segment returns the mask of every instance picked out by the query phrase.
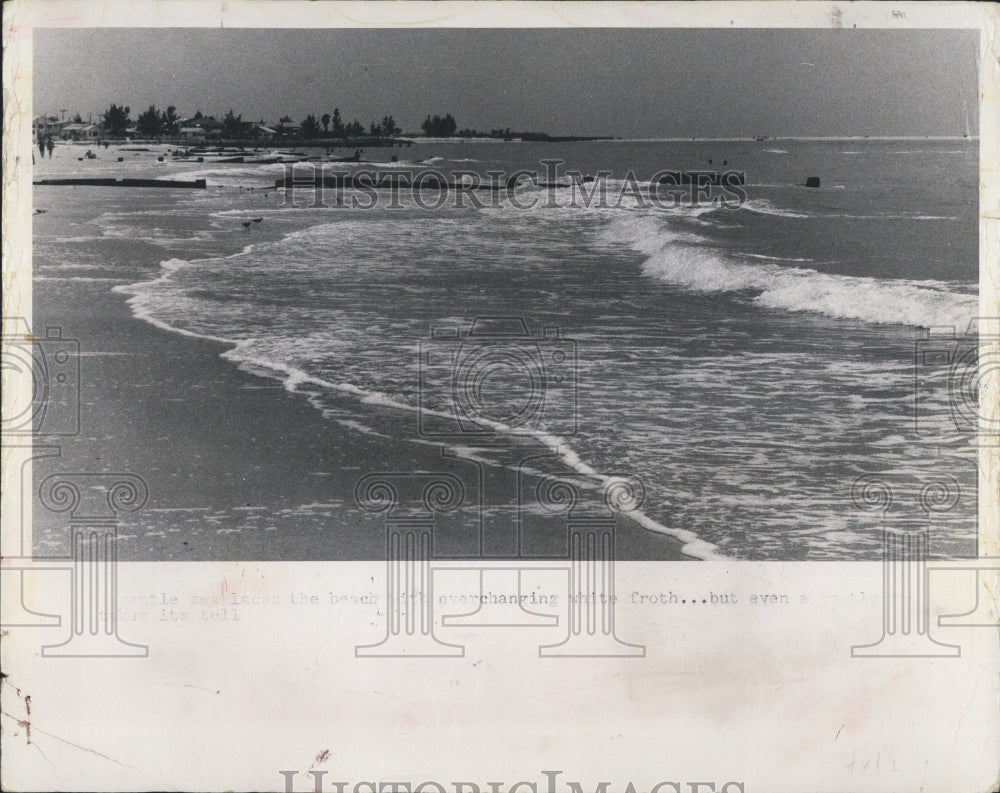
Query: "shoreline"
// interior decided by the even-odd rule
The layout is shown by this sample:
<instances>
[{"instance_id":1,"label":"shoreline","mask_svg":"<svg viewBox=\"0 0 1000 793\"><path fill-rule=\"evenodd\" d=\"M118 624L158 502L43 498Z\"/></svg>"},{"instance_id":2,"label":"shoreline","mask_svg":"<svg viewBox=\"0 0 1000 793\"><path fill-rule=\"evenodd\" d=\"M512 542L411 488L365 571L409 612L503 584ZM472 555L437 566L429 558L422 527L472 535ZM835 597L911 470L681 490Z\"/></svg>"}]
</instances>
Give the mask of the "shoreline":
<instances>
[{"instance_id":1,"label":"shoreline","mask_svg":"<svg viewBox=\"0 0 1000 793\"><path fill-rule=\"evenodd\" d=\"M514 138L510 140L487 137L412 137L396 138L392 144L376 146L368 144L369 148L389 149L402 148L423 144L482 143L500 144L511 143L523 144L548 143L568 144L577 143L704 142L757 142L766 143L772 141L944 141L980 141L980 135L885 136L866 135L802 136L788 135L768 136L759 141L756 136L712 137L620 137L598 136L553 136L549 139L530 139ZM110 144L119 150L129 151L132 146L157 146L189 148L212 148L221 146L227 148L249 148L251 143L255 149L296 148L344 149L363 148L361 144L345 143L334 145L322 141L300 140L251 141L218 143L213 139L179 142L140 138L128 140L116 140ZM99 148L95 141L67 139L59 141L59 145ZM38 141L32 141L36 148Z\"/></svg>"},{"instance_id":2,"label":"shoreline","mask_svg":"<svg viewBox=\"0 0 1000 793\"><path fill-rule=\"evenodd\" d=\"M248 371L223 357L233 345L158 327L135 316L127 294L113 291L107 281L73 282L59 278L35 289L34 325L59 324L81 343L82 428L79 437L65 439L62 456L35 463L36 481L55 471L131 471L145 478L151 495L145 509L122 522L120 550L122 560L383 560L385 555L382 522L360 511L353 501L355 481L369 471L442 469L441 450L423 443L362 433L327 418L312 404L307 389L292 393L278 380ZM178 255L143 240L95 240L97 256L112 254L95 274L125 285L160 276L160 262ZM676 538L647 530L630 519L618 521L618 559L688 560ZM60 235L68 218L85 225L111 203L130 200L117 194L111 202L89 202L91 211L51 192L45 199L51 211L34 219L34 234ZM56 555L67 538L59 516L48 515L35 503L35 553ZM513 516L499 515L513 494L500 488L485 527L495 546L503 546ZM541 541L539 558L563 558L560 536ZM468 543L456 543L457 558L468 558ZM36 269L52 263L36 252ZM486 557L509 561L509 552ZM442 543L442 559L450 555Z\"/></svg>"}]
</instances>

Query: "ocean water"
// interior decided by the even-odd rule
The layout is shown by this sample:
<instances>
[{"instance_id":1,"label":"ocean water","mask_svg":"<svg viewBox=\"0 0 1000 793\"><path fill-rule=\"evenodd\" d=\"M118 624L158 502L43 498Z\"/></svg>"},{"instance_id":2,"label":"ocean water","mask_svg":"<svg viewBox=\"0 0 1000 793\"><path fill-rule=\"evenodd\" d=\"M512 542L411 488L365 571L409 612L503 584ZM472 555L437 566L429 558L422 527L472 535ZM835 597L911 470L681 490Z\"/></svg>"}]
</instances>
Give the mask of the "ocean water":
<instances>
[{"instance_id":1,"label":"ocean water","mask_svg":"<svg viewBox=\"0 0 1000 793\"><path fill-rule=\"evenodd\" d=\"M975 447L955 411L957 386L921 352L931 343L954 349L978 312L978 142L951 140L608 142L565 144L451 143L372 152L386 171L432 168L446 174L530 171L580 171L605 188L608 200L588 205L578 194L523 185L512 200L480 193L484 205L424 207L404 190L394 206L354 207L352 190L318 208L311 190L264 192L286 171L283 165L156 162L152 154L136 154L144 174L209 180L208 191L178 191L155 210L110 206L97 220L103 238L144 239L164 249L160 272L139 282L107 284L127 298L136 317L173 331L225 341L227 361L300 393L347 431L390 436L401 443L438 444L490 466L510 467L531 456L532 470L566 472L599 486L618 476L640 480L646 497L635 516L647 529L677 536L692 556L749 559L878 559L885 516L865 510L857 497L858 478L882 478L894 486L901 520L931 524L934 555L972 555L976 548ZM746 173L745 195L729 194L648 201L649 178L660 169L735 170ZM921 512L919 490L944 476L962 491L955 508L931 515ZM38 243L65 249L74 272L36 272L37 278L86 278L85 236ZM244 233L242 221L261 216L261 225ZM808 176L820 176L821 189L803 187Z\"/></svg>"}]
</instances>

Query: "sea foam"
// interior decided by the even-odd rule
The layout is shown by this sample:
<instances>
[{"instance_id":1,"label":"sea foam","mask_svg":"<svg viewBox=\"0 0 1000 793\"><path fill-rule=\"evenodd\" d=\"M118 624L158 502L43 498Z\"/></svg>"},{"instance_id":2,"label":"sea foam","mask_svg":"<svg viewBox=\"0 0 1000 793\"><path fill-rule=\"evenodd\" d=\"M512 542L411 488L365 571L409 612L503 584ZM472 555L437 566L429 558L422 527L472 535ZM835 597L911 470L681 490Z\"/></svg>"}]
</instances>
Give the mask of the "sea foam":
<instances>
[{"instance_id":1,"label":"sea foam","mask_svg":"<svg viewBox=\"0 0 1000 793\"><path fill-rule=\"evenodd\" d=\"M135 316L159 328L191 337L198 337L231 345L221 356L255 375L278 379L289 393L301 393L304 387L312 386L350 396L364 404L411 412L422 410L438 418L453 419L449 413L419 407L385 393L360 387L352 383L323 378L275 357L272 350L264 353L255 339L229 339L172 325L157 316L157 293L175 274L197 263L180 259L169 259L161 262L161 271L157 278L133 284L115 286L114 291L132 295L127 301ZM512 427L501 422L483 419L479 423L501 435L528 437L552 451L572 470L589 479L593 487L610 487L618 481L616 477L604 475L583 460L563 437L534 428ZM707 560L726 558L716 546L689 530L664 525L637 508L627 514L630 518L647 530L673 537L682 543L681 552L689 557ZM224 258L233 259L249 254L255 247L249 244L240 252ZM457 447L460 457L463 447Z\"/></svg>"},{"instance_id":2,"label":"sea foam","mask_svg":"<svg viewBox=\"0 0 1000 793\"><path fill-rule=\"evenodd\" d=\"M659 218L649 215L622 221L613 221L610 233L647 257L640 267L644 275L688 290L707 293L754 291L753 302L763 307L795 311L817 312L836 318L859 320L870 323L921 326L947 325L964 327L978 309L977 296L954 291L944 282L870 278L822 273L811 268L752 263L732 254L698 243L687 234L666 227Z\"/></svg>"}]
</instances>

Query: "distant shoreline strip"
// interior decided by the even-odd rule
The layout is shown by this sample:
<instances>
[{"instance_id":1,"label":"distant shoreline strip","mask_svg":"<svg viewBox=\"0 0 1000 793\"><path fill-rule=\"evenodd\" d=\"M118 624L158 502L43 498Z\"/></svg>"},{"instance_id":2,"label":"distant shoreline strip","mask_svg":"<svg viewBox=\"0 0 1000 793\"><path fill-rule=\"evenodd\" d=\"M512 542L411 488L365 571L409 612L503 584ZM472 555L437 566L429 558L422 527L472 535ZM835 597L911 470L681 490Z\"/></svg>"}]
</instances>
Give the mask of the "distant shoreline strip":
<instances>
[{"instance_id":1,"label":"distant shoreline strip","mask_svg":"<svg viewBox=\"0 0 1000 793\"><path fill-rule=\"evenodd\" d=\"M34 185L45 186L99 186L116 187L206 189L207 185L205 179L199 179L191 181L149 179L135 179L125 178L121 179L107 178L57 178L55 179L43 179L33 182Z\"/></svg>"}]
</instances>

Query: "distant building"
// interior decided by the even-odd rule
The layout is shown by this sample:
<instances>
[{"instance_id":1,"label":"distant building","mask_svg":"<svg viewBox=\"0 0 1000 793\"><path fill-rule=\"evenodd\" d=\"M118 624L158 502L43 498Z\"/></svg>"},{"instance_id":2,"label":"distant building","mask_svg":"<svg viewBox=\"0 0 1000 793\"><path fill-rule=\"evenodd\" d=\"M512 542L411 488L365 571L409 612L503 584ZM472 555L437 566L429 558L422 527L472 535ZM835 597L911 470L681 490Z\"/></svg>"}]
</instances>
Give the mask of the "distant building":
<instances>
[{"instance_id":1,"label":"distant building","mask_svg":"<svg viewBox=\"0 0 1000 793\"><path fill-rule=\"evenodd\" d=\"M59 137L64 140L94 141L101 137L101 129L100 125L91 123L72 123L64 125L59 133Z\"/></svg>"},{"instance_id":2,"label":"distant building","mask_svg":"<svg viewBox=\"0 0 1000 793\"><path fill-rule=\"evenodd\" d=\"M223 125L212 116L202 116L197 118L186 118L178 120L179 132L179 137L189 140L198 141L220 137Z\"/></svg>"},{"instance_id":3,"label":"distant building","mask_svg":"<svg viewBox=\"0 0 1000 793\"><path fill-rule=\"evenodd\" d=\"M200 124L205 131L206 138L216 138L221 136L223 127L223 123L210 116L202 119Z\"/></svg>"},{"instance_id":4,"label":"distant building","mask_svg":"<svg viewBox=\"0 0 1000 793\"><path fill-rule=\"evenodd\" d=\"M282 123L277 126L273 131L278 138L299 138L301 135L301 125Z\"/></svg>"},{"instance_id":5,"label":"distant building","mask_svg":"<svg viewBox=\"0 0 1000 793\"><path fill-rule=\"evenodd\" d=\"M52 135L54 137L62 137L61 132L67 126L72 124L72 121L61 121L58 117L54 116L41 115L34 118L32 124L32 134L35 141Z\"/></svg>"},{"instance_id":6,"label":"distant building","mask_svg":"<svg viewBox=\"0 0 1000 793\"><path fill-rule=\"evenodd\" d=\"M276 130L261 123L252 123L250 127L248 134L251 139L259 141L272 141L278 134Z\"/></svg>"}]
</instances>

